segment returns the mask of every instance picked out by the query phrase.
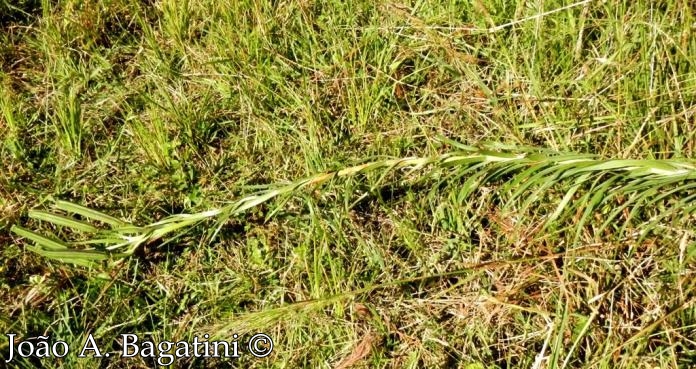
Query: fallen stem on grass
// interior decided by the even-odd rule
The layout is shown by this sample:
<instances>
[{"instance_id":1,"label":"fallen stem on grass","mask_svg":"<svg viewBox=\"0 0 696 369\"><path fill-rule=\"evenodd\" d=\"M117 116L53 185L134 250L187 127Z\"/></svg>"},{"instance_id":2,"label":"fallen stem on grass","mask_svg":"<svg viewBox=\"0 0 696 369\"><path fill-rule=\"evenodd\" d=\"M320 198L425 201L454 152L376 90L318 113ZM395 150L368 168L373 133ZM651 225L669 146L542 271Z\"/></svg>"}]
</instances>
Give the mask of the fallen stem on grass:
<instances>
[{"instance_id":1,"label":"fallen stem on grass","mask_svg":"<svg viewBox=\"0 0 696 369\"><path fill-rule=\"evenodd\" d=\"M623 227L617 233L622 234L631 219L637 217L636 209L674 196L677 203L649 219L652 225L673 215L690 216L696 211L696 193L679 198L677 194L696 189L696 166L694 162L680 159L660 160L647 160L602 159L589 154L558 153L527 148L508 148L496 143L479 149L454 142L448 142L461 150L428 157L410 157L375 161L315 175L284 185L276 186L243 197L226 206L197 213L172 215L152 224L140 227L95 210L65 201L55 201L54 212L32 211L28 217L71 230L81 238L68 243L16 225L11 228L14 233L32 242L28 249L49 258L84 266L94 266L105 261L116 261L132 255L141 245L157 240L176 238L198 224L213 219L219 222L215 234L228 220L253 208L277 198L287 199L308 188L316 188L330 181L375 172L382 172L380 183L389 172L403 171L402 180L427 178L444 180L468 178L460 187L460 196L467 197L483 184L495 181L501 182L499 193L507 195L503 206L510 207L515 206L517 211L525 211L541 200L547 201L549 189L562 182L570 185L554 211L545 217L545 228L561 219L574 221L575 241L580 239L581 232L597 211L604 214L606 219L596 232L601 235L605 228L614 226L612 221L622 216ZM68 215L75 215L101 224L101 226L73 218ZM629 199L618 207L612 201L624 197ZM641 227L641 233L645 234L654 227ZM276 214L277 210L269 212L269 217ZM634 210L625 215L630 206ZM662 190L671 185L669 192ZM583 196L579 191L585 189Z\"/></svg>"}]
</instances>

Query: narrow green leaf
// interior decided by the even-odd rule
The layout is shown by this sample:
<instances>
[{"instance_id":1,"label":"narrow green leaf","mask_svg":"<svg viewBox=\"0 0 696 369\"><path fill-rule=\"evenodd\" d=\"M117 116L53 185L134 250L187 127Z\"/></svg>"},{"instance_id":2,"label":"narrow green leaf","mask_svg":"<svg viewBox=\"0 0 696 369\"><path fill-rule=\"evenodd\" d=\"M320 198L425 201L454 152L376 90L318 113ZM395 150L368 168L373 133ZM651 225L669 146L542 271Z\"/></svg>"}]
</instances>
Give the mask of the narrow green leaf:
<instances>
[{"instance_id":1,"label":"narrow green leaf","mask_svg":"<svg viewBox=\"0 0 696 369\"><path fill-rule=\"evenodd\" d=\"M20 236L28 239L34 242L41 247L48 250L65 250L70 247L62 241L44 236L22 227L21 226L13 225L11 229L12 232Z\"/></svg>"},{"instance_id":2,"label":"narrow green leaf","mask_svg":"<svg viewBox=\"0 0 696 369\"><path fill-rule=\"evenodd\" d=\"M58 261L64 263L71 263L76 265L85 267L89 268L94 267L96 263L90 260L65 258L54 257L46 254L44 250L39 247L32 245L26 245L25 247L29 250L35 253L44 257Z\"/></svg>"},{"instance_id":3,"label":"narrow green leaf","mask_svg":"<svg viewBox=\"0 0 696 369\"><path fill-rule=\"evenodd\" d=\"M98 232L99 229L88 223L84 222L68 217L43 211L33 210L28 212L29 217L39 220L48 222L52 223L56 225L63 226L71 228L85 232L94 233Z\"/></svg>"},{"instance_id":4,"label":"narrow green leaf","mask_svg":"<svg viewBox=\"0 0 696 369\"><path fill-rule=\"evenodd\" d=\"M85 217L91 219L103 222L104 223L119 227L126 226L129 224L116 218L101 212L79 205L69 202L60 200L56 200L55 207L61 210L68 212L77 214Z\"/></svg>"},{"instance_id":5,"label":"narrow green leaf","mask_svg":"<svg viewBox=\"0 0 696 369\"><path fill-rule=\"evenodd\" d=\"M113 257L116 258L123 257L128 255L124 253L111 253L93 250L78 250L72 249L55 251L57 250L46 250L39 248L38 249L32 250L42 255L52 258L58 258L64 260L79 260L102 261L108 260Z\"/></svg>"},{"instance_id":6,"label":"narrow green leaf","mask_svg":"<svg viewBox=\"0 0 696 369\"><path fill-rule=\"evenodd\" d=\"M580 184L575 184L568 190L562 199L559 203L555 210L549 217L546 222L544 226L544 230L549 225L555 221L566 208L566 207L570 202L577 191L580 187Z\"/></svg>"},{"instance_id":7,"label":"narrow green leaf","mask_svg":"<svg viewBox=\"0 0 696 369\"><path fill-rule=\"evenodd\" d=\"M597 186L595 185L601 180L602 176L598 176L597 179L588 194L593 194L588 201L578 201L579 206L585 205L585 210L577 225L575 237L573 242L576 243L579 241L582 231L590 218L593 212L601 202L609 200L609 198L606 194L608 190L614 183L618 177L616 176L611 177Z\"/></svg>"}]
</instances>

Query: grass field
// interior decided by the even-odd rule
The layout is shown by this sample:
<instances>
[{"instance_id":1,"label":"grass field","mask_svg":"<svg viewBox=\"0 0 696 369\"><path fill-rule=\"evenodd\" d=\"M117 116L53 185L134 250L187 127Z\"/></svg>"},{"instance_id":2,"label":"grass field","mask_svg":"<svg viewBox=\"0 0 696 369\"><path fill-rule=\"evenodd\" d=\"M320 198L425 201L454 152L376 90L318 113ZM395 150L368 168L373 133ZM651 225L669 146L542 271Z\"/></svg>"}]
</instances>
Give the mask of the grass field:
<instances>
[{"instance_id":1,"label":"grass field","mask_svg":"<svg viewBox=\"0 0 696 369\"><path fill-rule=\"evenodd\" d=\"M237 359L176 358L174 368L252 367L257 368L686 368L696 366L696 51L696 7L691 0L633 1L488 0L379 2L353 1L73 0L0 0L0 338L0 368L156 368L157 357L121 358L122 334L137 334L143 341L192 341L194 336L228 340L238 333L241 348L252 334L262 332L274 339L273 353L260 360L243 351ZM8 364L9 333L19 342L43 335L70 344L71 352L62 359L16 358ZM76 357L90 333L108 357Z\"/></svg>"}]
</instances>

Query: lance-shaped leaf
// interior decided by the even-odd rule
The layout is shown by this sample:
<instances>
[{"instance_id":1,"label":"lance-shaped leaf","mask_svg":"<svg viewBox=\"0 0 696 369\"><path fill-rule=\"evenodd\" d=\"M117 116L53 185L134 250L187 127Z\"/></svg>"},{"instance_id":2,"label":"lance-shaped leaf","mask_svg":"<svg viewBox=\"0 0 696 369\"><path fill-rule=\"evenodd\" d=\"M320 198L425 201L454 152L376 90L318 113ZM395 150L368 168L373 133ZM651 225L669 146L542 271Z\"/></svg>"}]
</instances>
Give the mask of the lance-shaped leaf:
<instances>
[{"instance_id":1,"label":"lance-shaped leaf","mask_svg":"<svg viewBox=\"0 0 696 369\"><path fill-rule=\"evenodd\" d=\"M61 200L57 200L55 204L56 208L64 211L80 215L84 217L102 222L117 227L127 226L128 223L104 213L73 203Z\"/></svg>"},{"instance_id":2,"label":"lance-shaped leaf","mask_svg":"<svg viewBox=\"0 0 696 369\"><path fill-rule=\"evenodd\" d=\"M84 222L68 217L43 211L35 210L29 211L29 217L35 219L53 223L53 224L70 228L84 232L93 233L98 232L98 228L88 223Z\"/></svg>"},{"instance_id":3,"label":"lance-shaped leaf","mask_svg":"<svg viewBox=\"0 0 696 369\"><path fill-rule=\"evenodd\" d=\"M28 239L32 241L36 244L43 249L50 250L67 250L70 248L69 245L60 240L53 238L47 237L20 226L15 225L11 227L11 231L16 234L20 236Z\"/></svg>"}]
</instances>

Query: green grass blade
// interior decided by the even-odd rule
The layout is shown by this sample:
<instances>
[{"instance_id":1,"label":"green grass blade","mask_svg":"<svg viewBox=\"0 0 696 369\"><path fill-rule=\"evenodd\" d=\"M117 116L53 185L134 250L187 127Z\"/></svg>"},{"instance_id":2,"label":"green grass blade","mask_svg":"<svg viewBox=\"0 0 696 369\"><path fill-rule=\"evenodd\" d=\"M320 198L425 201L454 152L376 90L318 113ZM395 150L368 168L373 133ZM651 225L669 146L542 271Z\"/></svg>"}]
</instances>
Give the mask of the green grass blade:
<instances>
[{"instance_id":1,"label":"green grass blade","mask_svg":"<svg viewBox=\"0 0 696 369\"><path fill-rule=\"evenodd\" d=\"M61 210L72 213L80 215L87 218L95 220L118 227L127 226L128 223L106 214L86 207L69 202L60 200L55 201L55 207Z\"/></svg>"},{"instance_id":2,"label":"green grass blade","mask_svg":"<svg viewBox=\"0 0 696 369\"><path fill-rule=\"evenodd\" d=\"M28 239L36 243L36 244L44 249L51 250L65 250L70 249L68 245L62 241L44 236L22 227L21 226L13 225L11 229L12 232L20 236Z\"/></svg>"},{"instance_id":3,"label":"green grass blade","mask_svg":"<svg viewBox=\"0 0 696 369\"><path fill-rule=\"evenodd\" d=\"M85 232L94 233L98 232L99 229L88 223L64 216L43 211L33 210L28 213L29 217L39 220L48 222L56 225L63 226Z\"/></svg>"}]
</instances>

